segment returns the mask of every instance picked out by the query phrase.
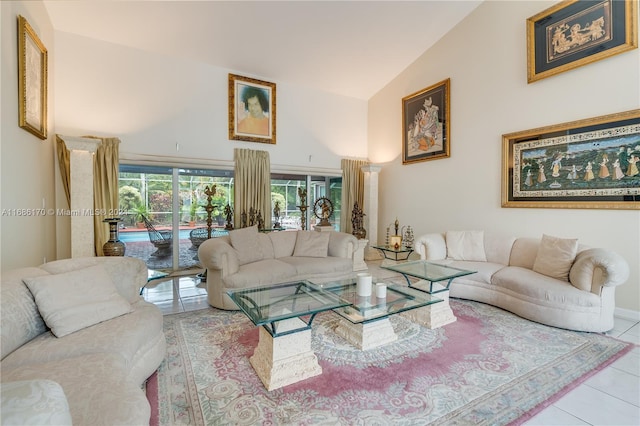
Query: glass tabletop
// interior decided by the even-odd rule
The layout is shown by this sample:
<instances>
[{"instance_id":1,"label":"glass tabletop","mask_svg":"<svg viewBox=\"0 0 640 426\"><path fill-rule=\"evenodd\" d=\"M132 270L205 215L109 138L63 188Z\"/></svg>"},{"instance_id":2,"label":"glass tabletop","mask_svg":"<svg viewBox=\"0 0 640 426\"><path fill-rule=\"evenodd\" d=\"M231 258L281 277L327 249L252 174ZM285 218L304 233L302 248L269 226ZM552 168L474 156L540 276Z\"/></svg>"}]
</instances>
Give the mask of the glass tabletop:
<instances>
[{"instance_id":1,"label":"glass tabletop","mask_svg":"<svg viewBox=\"0 0 640 426\"><path fill-rule=\"evenodd\" d=\"M374 290L371 296L357 296L356 283L351 279L327 283L317 284L317 286L332 293L349 302L349 305L332 309L336 313L355 324L368 322L383 319L395 314L443 301L427 293L405 286L387 285L386 298L377 298Z\"/></svg>"},{"instance_id":2,"label":"glass tabletop","mask_svg":"<svg viewBox=\"0 0 640 426\"><path fill-rule=\"evenodd\" d=\"M349 305L348 301L342 299L332 292L323 289L307 281L294 282L275 285L228 291L227 293L236 304L251 320L257 326L272 324L286 319L297 318Z\"/></svg>"},{"instance_id":3,"label":"glass tabletop","mask_svg":"<svg viewBox=\"0 0 640 426\"><path fill-rule=\"evenodd\" d=\"M433 282L448 280L462 276L475 273L476 271L465 270L435 263L424 260L417 260L400 264L380 266L383 268L428 281Z\"/></svg>"}]
</instances>

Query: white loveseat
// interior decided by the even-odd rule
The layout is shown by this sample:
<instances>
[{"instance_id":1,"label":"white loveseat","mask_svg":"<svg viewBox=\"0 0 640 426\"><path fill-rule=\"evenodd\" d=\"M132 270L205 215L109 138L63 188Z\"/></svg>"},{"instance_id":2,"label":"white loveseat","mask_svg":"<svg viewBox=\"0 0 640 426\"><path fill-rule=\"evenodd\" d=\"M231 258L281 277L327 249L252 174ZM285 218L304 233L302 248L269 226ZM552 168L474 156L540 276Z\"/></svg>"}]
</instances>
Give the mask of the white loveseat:
<instances>
[{"instance_id":1,"label":"white loveseat","mask_svg":"<svg viewBox=\"0 0 640 426\"><path fill-rule=\"evenodd\" d=\"M1 375L3 424L58 424L93 425L149 425L150 407L142 387L146 380L158 367L164 358L166 350L162 313L156 306L144 301L138 293L147 280L147 267L141 260L128 257L95 257L59 260L36 267L22 268L2 273L1 288Z\"/></svg>"},{"instance_id":2,"label":"white loveseat","mask_svg":"<svg viewBox=\"0 0 640 426\"><path fill-rule=\"evenodd\" d=\"M557 238L545 235L541 238L514 238L481 231L450 231L445 233L434 233L421 236L416 241L416 251L423 259L478 272L453 280L450 289L450 297L479 301L505 309L527 319L556 327L586 332L606 332L614 327L615 287L626 282L629 276L629 266L622 257L610 250L579 245L577 240Z\"/></svg>"},{"instance_id":3,"label":"white loveseat","mask_svg":"<svg viewBox=\"0 0 640 426\"><path fill-rule=\"evenodd\" d=\"M357 239L351 234L333 231L287 231L262 233L254 226L232 231L226 236L209 239L200 245L198 252L199 260L208 272L206 280L209 304L220 309L237 310L238 308L225 292L229 290L281 283L304 279L317 280L342 279L351 276L354 270L354 256L357 246Z\"/></svg>"}]
</instances>

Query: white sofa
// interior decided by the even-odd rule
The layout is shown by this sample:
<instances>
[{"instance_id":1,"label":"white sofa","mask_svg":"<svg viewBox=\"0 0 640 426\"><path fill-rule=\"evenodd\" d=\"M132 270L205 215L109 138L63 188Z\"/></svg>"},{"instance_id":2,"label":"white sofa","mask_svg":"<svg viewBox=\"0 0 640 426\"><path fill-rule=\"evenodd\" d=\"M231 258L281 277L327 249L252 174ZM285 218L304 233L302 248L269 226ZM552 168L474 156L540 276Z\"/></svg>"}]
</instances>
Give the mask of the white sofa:
<instances>
[{"instance_id":1,"label":"white sofa","mask_svg":"<svg viewBox=\"0 0 640 426\"><path fill-rule=\"evenodd\" d=\"M481 231L450 231L445 233L434 233L421 236L416 241L415 250L423 259L478 272L454 279L450 288L450 297L479 301L505 309L527 319L555 327L588 332L606 332L614 327L615 287L626 282L629 276L629 266L623 258L610 250L579 245L576 240L556 238L544 235L540 238L514 238Z\"/></svg>"},{"instance_id":2,"label":"white sofa","mask_svg":"<svg viewBox=\"0 0 640 426\"><path fill-rule=\"evenodd\" d=\"M156 306L144 301L138 294L147 279L147 267L141 260L128 257L94 257L59 260L36 267L22 268L2 273L1 288L1 375L3 424L65 424L71 421L76 425L149 425L150 407L142 386L163 360L166 352L162 313Z\"/></svg>"},{"instance_id":3,"label":"white sofa","mask_svg":"<svg viewBox=\"0 0 640 426\"><path fill-rule=\"evenodd\" d=\"M232 231L226 236L210 239L201 244L198 251L199 260L208 272L206 280L209 304L220 309L237 310L238 306L227 295L228 290L281 283L304 279L317 280L343 279L352 276L354 269L354 256L357 246L357 239L351 234L333 231L288 231L261 233L254 226Z\"/></svg>"}]
</instances>

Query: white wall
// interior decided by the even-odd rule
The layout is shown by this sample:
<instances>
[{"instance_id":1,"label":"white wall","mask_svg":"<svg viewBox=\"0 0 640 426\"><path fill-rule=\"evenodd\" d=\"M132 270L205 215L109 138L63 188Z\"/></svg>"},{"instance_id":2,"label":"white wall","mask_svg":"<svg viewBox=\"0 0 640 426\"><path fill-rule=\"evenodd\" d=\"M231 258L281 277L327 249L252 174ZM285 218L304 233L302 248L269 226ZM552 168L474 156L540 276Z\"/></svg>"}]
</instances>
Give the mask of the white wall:
<instances>
[{"instance_id":1,"label":"white wall","mask_svg":"<svg viewBox=\"0 0 640 426\"><path fill-rule=\"evenodd\" d=\"M53 148L54 116L52 109L55 97L53 82L55 67L51 58L55 55L53 30L46 11L41 2L20 2L2 1L0 5L1 57L1 108L2 116L0 133L1 143L1 207L3 211L0 228L1 237L1 269L5 269L26 266L40 265L45 259L54 260L56 255L56 223L54 215L38 216L14 216L14 208L26 212L41 208L44 200L45 209L54 207L55 191L53 179L54 171L54 152ZM47 49L49 56L48 124L49 136L48 140L43 140L18 127L18 85L17 18L18 14L25 17Z\"/></svg>"},{"instance_id":2,"label":"white wall","mask_svg":"<svg viewBox=\"0 0 640 426\"><path fill-rule=\"evenodd\" d=\"M367 148L366 127L367 105L365 101L335 95L239 72L123 47L66 33L56 32L56 64L58 68L55 83L59 95L56 100L56 133L78 135L94 134L118 136L122 140L121 151L125 155L129 153L222 160L232 160L234 147L269 151L272 164L340 169L340 158L365 156ZM276 83L277 105L277 141L275 145L228 140L228 73L233 73L265 80Z\"/></svg>"},{"instance_id":3,"label":"white wall","mask_svg":"<svg viewBox=\"0 0 640 426\"><path fill-rule=\"evenodd\" d=\"M380 194L379 235L385 235L386 227L397 217L402 225L413 225L416 235L449 230L480 229L509 235L539 237L544 233L557 236L578 238L580 243L613 249L626 258L632 268L629 282L617 289L616 302L618 308L640 311L640 212L628 210L592 210L501 208L501 135L508 133L640 108L640 50L634 50L527 85L526 36L525 20L557 2L502 2L486 1L407 69L370 100L368 124L370 161L383 164L379 182ZM451 158L401 165L401 98L451 77Z\"/></svg>"}]
</instances>

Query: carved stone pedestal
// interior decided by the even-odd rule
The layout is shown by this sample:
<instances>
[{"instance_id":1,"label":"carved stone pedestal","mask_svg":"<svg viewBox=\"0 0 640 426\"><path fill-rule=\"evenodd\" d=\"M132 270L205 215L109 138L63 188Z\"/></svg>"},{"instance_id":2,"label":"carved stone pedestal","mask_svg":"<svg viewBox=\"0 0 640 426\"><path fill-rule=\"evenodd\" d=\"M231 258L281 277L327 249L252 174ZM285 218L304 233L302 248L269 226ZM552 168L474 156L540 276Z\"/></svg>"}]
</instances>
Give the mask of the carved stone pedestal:
<instances>
[{"instance_id":1,"label":"carved stone pedestal","mask_svg":"<svg viewBox=\"0 0 640 426\"><path fill-rule=\"evenodd\" d=\"M454 322L457 320L449 304L449 290L437 292L439 290L444 290L444 287L438 284L433 284L432 291L432 297L443 300L443 301L420 308L415 309L401 313L406 318L411 321L430 329L437 328ZM429 283L424 281L420 281L412 285L422 290L429 290Z\"/></svg>"},{"instance_id":2,"label":"carved stone pedestal","mask_svg":"<svg viewBox=\"0 0 640 426\"><path fill-rule=\"evenodd\" d=\"M331 225L325 226L327 225L315 225L314 228L315 231L320 232L330 232L335 230L333 226Z\"/></svg>"},{"instance_id":3,"label":"carved stone pedestal","mask_svg":"<svg viewBox=\"0 0 640 426\"><path fill-rule=\"evenodd\" d=\"M368 266L364 260L364 250L368 243L368 239L358 239L357 242L357 246L354 252L353 257L353 271L367 270Z\"/></svg>"},{"instance_id":4,"label":"carved stone pedestal","mask_svg":"<svg viewBox=\"0 0 640 426\"><path fill-rule=\"evenodd\" d=\"M259 337L259 342L250 360L251 364L267 390L270 391L321 374L322 370L315 355L311 349L311 329L305 330L273 338L264 328L260 326ZM304 322L297 318L294 318L278 322L278 332L281 333L305 326Z\"/></svg>"},{"instance_id":5,"label":"carved stone pedestal","mask_svg":"<svg viewBox=\"0 0 640 426\"><path fill-rule=\"evenodd\" d=\"M344 338L355 346L362 350L369 350L395 341L398 339L388 318L367 323L355 324L342 318L335 330L336 334Z\"/></svg>"}]
</instances>

